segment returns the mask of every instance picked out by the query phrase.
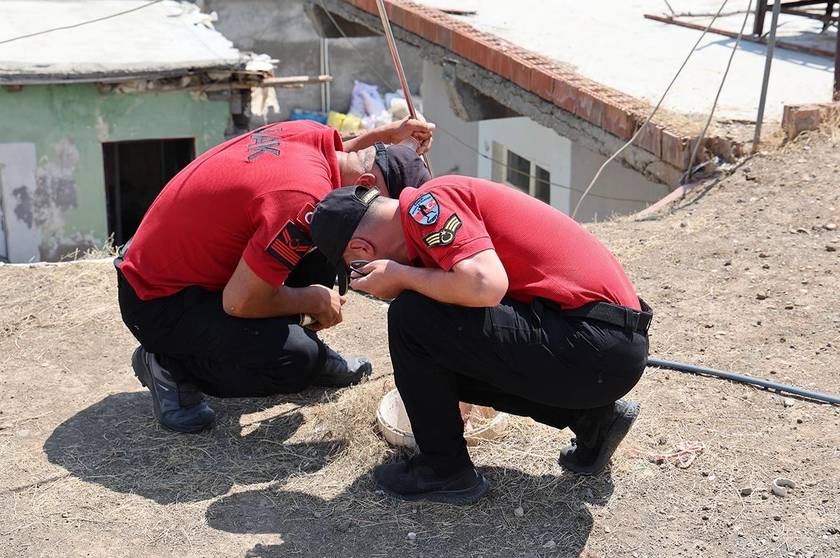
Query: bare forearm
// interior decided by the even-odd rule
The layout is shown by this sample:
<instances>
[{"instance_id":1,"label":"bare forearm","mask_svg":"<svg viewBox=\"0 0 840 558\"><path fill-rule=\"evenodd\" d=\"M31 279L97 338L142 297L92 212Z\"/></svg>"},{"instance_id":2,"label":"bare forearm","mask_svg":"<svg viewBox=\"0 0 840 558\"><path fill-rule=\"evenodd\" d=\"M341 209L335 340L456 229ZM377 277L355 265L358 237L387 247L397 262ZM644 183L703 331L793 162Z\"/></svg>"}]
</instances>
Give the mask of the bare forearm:
<instances>
[{"instance_id":1,"label":"bare forearm","mask_svg":"<svg viewBox=\"0 0 840 558\"><path fill-rule=\"evenodd\" d=\"M378 142L389 143L390 134L386 133L385 129L381 127L367 132L360 135L343 143L345 152L349 152L358 151L371 146Z\"/></svg>"},{"instance_id":2,"label":"bare forearm","mask_svg":"<svg viewBox=\"0 0 840 558\"><path fill-rule=\"evenodd\" d=\"M282 286L263 299L252 298L242 301L237 307L225 301L225 310L229 314L244 318L267 318L289 316L300 314L313 314L323 311L324 305L324 296L318 288L309 287L297 288Z\"/></svg>"},{"instance_id":3,"label":"bare forearm","mask_svg":"<svg viewBox=\"0 0 840 558\"><path fill-rule=\"evenodd\" d=\"M493 306L499 302L482 291L481 282L472 277L439 269L403 266L399 267L399 281L405 290L412 290L435 300L445 303L471 307L478 307Z\"/></svg>"}]
</instances>

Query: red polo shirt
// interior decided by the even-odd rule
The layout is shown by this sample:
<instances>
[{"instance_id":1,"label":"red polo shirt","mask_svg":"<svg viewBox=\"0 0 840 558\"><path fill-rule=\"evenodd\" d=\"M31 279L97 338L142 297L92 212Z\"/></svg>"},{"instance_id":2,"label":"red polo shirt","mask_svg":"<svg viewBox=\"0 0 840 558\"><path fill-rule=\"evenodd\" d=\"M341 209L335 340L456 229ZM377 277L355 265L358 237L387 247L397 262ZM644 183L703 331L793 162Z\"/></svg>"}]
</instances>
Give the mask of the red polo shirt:
<instances>
[{"instance_id":1,"label":"red polo shirt","mask_svg":"<svg viewBox=\"0 0 840 558\"><path fill-rule=\"evenodd\" d=\"M312 247L309 231L310 212L331 190L341 186L336 152L342 150L342 142L336 130L310 121L296 121L272 124L225 142L200 156L173 178L160 193L146 214L133 238L121 271L142 301L170 295L190 286L199 286L212 291L222 291L242 257L258 276L273 286L280 286L297 263Z\"/></svg>"},{"instance_id":2,"label":"red polo shirt","mask_svg":"<svg viewBox=\"0 0 840 558\"><path fill-rule=\"evenodd\" d=\"M420 188L406 188L399 197L402 223L411 260L426 267L437 267L449 272L458 262L485 250L495 249L507 273L509 282L508 296L522 302L530 302L535 296L551 300L565 309L574 309L593 301L605 301L639 310L640 306L635 290L618 261L601 242L568 216L544 203L513 188L484 180L460 176L445 176L430 180Z\"/></svg>"}]
</instances>

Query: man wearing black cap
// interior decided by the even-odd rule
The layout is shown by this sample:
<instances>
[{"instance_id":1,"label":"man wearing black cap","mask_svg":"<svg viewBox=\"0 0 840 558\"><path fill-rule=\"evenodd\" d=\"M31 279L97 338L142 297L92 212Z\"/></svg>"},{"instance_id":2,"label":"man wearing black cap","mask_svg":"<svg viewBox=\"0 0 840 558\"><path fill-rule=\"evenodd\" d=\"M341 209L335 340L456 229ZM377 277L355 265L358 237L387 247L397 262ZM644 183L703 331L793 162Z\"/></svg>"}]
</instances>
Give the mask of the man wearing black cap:
<instances>
[{"instance_id":1,"label":"man wearing black cap","mask_svg":"<svg viewBox=\"0 0 840 558\"><path fill-rule=\"evenodd\" d=\"M406 461L376 467L376 484L387 493L406 499L425 499L459 504L475 502L487 491L488 483L472 465L464 440L459 401L493 407L498 410L528 417L557 428L569 427L577 438L561 451L560 464L575 473L592 475L601 472L639 414L639 404L620 399L636 385L645 367L648 349L647 331L652 316L615 258L598 240L566 215L512 188L475 178L447 176L429 180L422 188L405 188L397 200L380 197L375 189L345 187L330 193L315 209L311 234L318 249L336 266L340 282L382 298L393 299L388 314L389 343L396 384L404 403L420 453Z\"/></svg>"},{"instance_id":2,"label":"man wearing black cap","mask_svg":"<svg viewBox=\"0 0 840 558\"><path fill-rule=\"evenodd\" d=\"M151 391L154 413L163 426L181 432L198 432L212 425L215 415L202 396L243 397L295 392L311 385L341 387L355 383L372 370L367 359L345 359L321 342L315 332L341 323L344 291L334 292L335 270L312 245L308 231L315 205L330 191L346 184L367 184L397 196L404 184L422 184L429 176L415 150L404 145L385 146L377 142L398 143L412 137L419 151L427 150L434 125L408 119L343 143L335 130L309 121L274 123L224 143L197 158L170 181L147 212L132 240L117 259L119 300L123 321L140 343L131 360L135 375Z\"/></svg>"}]
</instances>

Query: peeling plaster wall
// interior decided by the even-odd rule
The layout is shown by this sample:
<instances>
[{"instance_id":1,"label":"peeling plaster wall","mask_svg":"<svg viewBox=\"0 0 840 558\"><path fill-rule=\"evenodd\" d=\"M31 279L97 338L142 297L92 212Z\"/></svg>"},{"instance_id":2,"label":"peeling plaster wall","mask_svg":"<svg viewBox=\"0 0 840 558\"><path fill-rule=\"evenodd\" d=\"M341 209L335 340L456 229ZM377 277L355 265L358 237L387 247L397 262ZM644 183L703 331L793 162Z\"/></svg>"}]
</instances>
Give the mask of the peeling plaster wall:
<instances>
[{"instance_id":1,"label":"peeling plaster wall","mask_svg":"<svg viewBox=\"0 0 840 558\"><path fill-rule=\"evenodd\" d=\"M197 155L223 141L229 118L229 107L227 101L209 101L190 92L119 94L101 94L94 84L71 85L27 86L15 92L0 89L0 179L11 261L55 260L75 250L102 246L108 237L106 200L102 148L102 142L194 137ZM32 159L20 156L24 152L32 154Z\"/></svg>"}]
</instances>

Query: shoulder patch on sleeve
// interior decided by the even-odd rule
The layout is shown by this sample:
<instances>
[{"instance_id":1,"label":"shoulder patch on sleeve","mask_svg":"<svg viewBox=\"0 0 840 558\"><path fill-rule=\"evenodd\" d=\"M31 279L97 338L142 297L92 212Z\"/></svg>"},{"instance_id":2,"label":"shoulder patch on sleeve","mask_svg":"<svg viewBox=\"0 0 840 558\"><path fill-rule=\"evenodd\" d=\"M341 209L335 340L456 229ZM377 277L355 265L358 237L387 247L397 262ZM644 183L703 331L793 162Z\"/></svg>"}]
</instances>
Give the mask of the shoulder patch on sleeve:
<instances>
[{"instance_id":1,"label":"shoulder patch on sleeve","mask_svg":"<svg viewBox=\"0 0 840 558\"><path fill-rule=\"evenodd\" d=\"M308 233L295 223L289 220L278 234L266 248L267 253L289 269L293 269L300 261L313 247L312 241Z\"/></svg>"},{"instance_id":2,"label":"shoulder patch on sleeve","mask_svg":"<svg viewBox=\"0 0 840 558\"><path fill-rule=\"evenodd\" d=\"M424 193L415 200L409 208L408 213L416 222L422 225L432 225L437 222L440 212L440 207L435 197L430 193Z\"/></svg>"},{"instance_id":3,"label":"shoulder patch on sleeve","mask_svg":"<svg viewBox=\"0 0 840 558\"><path fill-rule=\"evenodd\" d=\"M428 247L449 246L454 240L458 231L462 227L462 222L457 214L453 214L445 223L442 229L424 237L424 241Z\"/></svg>"}]
</instances>

